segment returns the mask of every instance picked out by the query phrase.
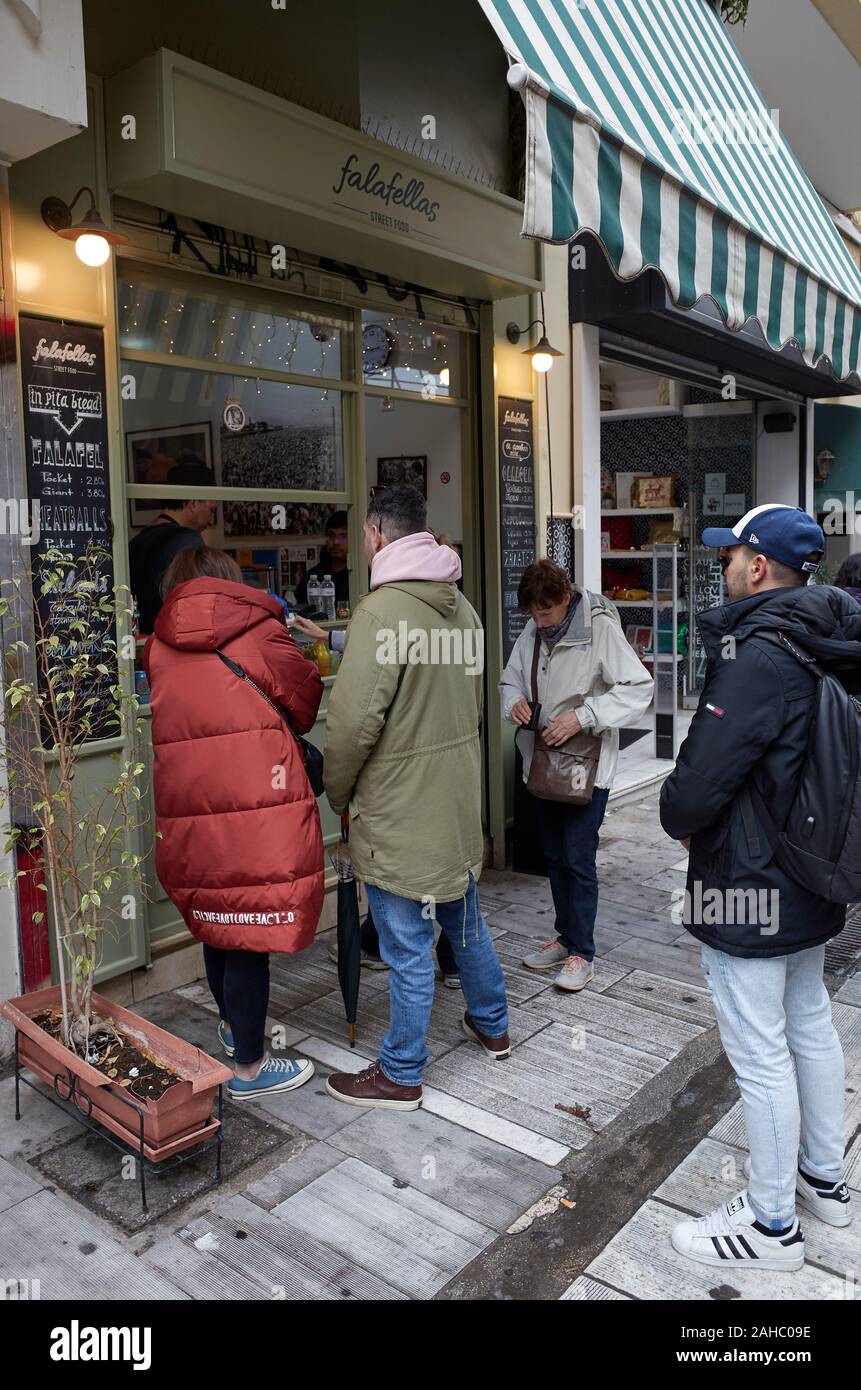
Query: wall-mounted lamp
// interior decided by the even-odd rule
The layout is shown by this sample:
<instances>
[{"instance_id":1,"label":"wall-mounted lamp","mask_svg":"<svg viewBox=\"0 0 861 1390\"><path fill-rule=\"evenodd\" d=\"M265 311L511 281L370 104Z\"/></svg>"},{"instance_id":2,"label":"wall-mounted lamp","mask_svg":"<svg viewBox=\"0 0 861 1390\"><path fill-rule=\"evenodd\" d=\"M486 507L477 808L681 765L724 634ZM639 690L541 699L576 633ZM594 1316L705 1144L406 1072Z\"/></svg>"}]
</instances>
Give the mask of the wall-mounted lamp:
<instances>
[{"instance_id":1,"label":"wall-mounted lamp","mask_svg":"<svg viewBox=\"0 0 861 1390\"><path fill-rule=\"evenodd\" d=\"M506 332L508 340L515 346L523 335L529 332L536 324L540 324L543 334L535 345L524 350L523 354L531 357L533 369L544 374L553 366L553 359L565 355L560 351L554 348L547 339L545 325L543 319L536 319L522 329L515 322L510 322L507 326Z\"/></svg>"},{"instance_id":2,"label":"wall-mounted lamp","mask_svg":"<svg viewBox=\"0 0 861 1390\"><path fill-rule=\"evenodd\" d=\"M816 480L820 482L827 482L831 469L832 464L835 462L835 455L825 447L816 455L815 466L815 472Z\"/></svg>"},{"instance_id":3,"label":"wall-mounted lamp","mask_svg":"<svg viewBox=\"0 0 861 1390\"><path fill-rule=\"evenodd\" d=\"M77 255L84 264L94 267L101 265L108 259L111 247L127 243L128 238L106 226L96 206L94 192L87 186L82 186L67 205L61 198L51 196L43 200L41 207L42 219L48 227L60 237L74 242ZM90 196L90 206L78 224L72 225L72 208L84 192Z\"/></svg>"}]
</instances>

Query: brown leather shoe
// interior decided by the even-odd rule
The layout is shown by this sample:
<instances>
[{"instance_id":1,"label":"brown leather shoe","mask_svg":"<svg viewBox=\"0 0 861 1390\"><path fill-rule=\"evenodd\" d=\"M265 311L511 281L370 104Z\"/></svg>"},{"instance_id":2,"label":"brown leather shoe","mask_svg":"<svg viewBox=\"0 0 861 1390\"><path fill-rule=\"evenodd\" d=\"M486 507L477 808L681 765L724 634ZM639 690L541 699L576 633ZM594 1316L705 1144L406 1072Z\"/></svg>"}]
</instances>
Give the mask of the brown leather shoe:
<instances>
[{"instance_id":1,"label":"brown leather shoe","mask_svg":"<svg viewBox=\"0 0 861 1390\"><path fill-rule=\"evenodd\" d=\"M498 1037L491 1037L482 1033L476 1026L467 1011L462 1018L462 1027L466 1036L480 1045L487 1055L495 1059L502 1059L510 1056L511 1050L509 1036L507 1032Z\"/></svg>"},{"instance_id":2,"label":"brown leather shoe","mask_svg":"<svg viewBox=\"0 0 861 1390\"><path fill-rule=\"evenodd\" d=\"M407 1086L392 1082L382 1070L379 1059L359 1073L333 1073L326 1082L326 1091L340 1100L352 1105L397 1110L413 1110L419 1108L422 1098L422 1086Z\"/></svg>"}]
</instances>

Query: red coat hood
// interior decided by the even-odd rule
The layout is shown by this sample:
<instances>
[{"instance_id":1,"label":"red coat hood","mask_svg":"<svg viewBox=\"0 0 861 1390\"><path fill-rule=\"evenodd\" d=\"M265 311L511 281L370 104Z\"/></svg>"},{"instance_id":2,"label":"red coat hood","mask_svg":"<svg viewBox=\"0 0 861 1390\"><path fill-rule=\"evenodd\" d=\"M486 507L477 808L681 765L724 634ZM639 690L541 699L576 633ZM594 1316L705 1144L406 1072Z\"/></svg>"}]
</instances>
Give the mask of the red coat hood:
<instances>
[{"instance_id":1,"label":"red coat hood","mask_svg":"<svg viewBox=\"0 0 861 1390\"><path fill-rule=\"evenodd\" d=\"M214 650L273 617L283 624L285 610L276 598L246 585L213 578L201 578L182 583L172 590L156 618L153 631L161 641L172 647L187 650Z\"/></svg>"}]
</instances>

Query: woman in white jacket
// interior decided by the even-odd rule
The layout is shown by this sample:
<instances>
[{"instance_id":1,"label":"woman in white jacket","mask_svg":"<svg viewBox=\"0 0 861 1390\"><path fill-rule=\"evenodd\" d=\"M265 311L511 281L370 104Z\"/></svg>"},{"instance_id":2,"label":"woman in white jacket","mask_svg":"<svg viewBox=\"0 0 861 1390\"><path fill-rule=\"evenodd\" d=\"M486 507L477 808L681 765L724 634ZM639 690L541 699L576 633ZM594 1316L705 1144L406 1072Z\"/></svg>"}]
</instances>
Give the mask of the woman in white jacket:
<instances>
[{"instance_id":1,"label":"woman in white jacket","mask_svg":"<svg viewBox=\"0 0 861 1390\"><path fill-rule=\"evenodd\" d=\"M594 929L598 900L596 856L599 828L604 816L618 758L619 728L637 724L652 700L653 680L623 634L615 607L602 597L572 585L566 572L550 560L539 560L527 568L518 588L518 605L531 615L513 650L499 684L504 717L521 726L530 723L531 675L536 639L540 640L537 685L541 730L548 745L558 746L583 729L601 735L601 750L591 802L581 805L534 799L556 914L556 936L524 959L523 964L531 969L561 968L554 984L569 991L580 991L594 976ZM524 780L528 779L534 735L526 732L518 741L523 756Z\"/></svg>"}]
</instances>

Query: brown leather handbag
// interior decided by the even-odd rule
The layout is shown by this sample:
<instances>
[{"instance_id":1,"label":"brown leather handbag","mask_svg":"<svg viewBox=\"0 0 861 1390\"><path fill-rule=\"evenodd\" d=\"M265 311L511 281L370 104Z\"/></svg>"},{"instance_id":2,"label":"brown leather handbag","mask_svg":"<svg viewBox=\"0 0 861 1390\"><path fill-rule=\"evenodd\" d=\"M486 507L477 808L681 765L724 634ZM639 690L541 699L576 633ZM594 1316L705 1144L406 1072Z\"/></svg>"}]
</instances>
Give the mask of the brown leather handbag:
<instances>
[{"instance_id":1,"label":"brown leather handbag","mask_svg":"<svg viewBox=\"0 0 861 1390\"><path fill-rule=\"evenodd\" d=\"M602 743L601 736L583 730L556 747L547 745L541 732L535 731L532 759L526 785L528 792L540 799L574 805L586 805L592 800ZM541 634L536 632L531 675L531 686L533 706L538 703L537 674L541 643ZM582 703L582 696L576 696L575 706Z\"/></svg>"}]
</instances>

